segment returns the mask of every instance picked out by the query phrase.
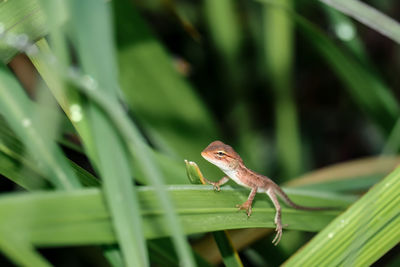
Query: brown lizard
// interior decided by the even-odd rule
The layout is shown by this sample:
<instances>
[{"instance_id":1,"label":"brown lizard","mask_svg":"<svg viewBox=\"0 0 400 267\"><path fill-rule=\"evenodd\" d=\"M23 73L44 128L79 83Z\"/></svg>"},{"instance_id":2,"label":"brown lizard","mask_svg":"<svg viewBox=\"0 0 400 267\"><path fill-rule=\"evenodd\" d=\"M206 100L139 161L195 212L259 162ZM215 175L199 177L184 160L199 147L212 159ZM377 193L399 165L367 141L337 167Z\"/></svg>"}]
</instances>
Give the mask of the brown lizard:
<instances>
[{"instance_id":1,"label":"brown lizard","mask_svg":"<svg viewBox=\"0 0 400 267\"><path fill-rule=\"evenodd\" d=\"M275 246L280 242L282 235L281 208L276 195L277 194L290 206L296 209L303 210L322 210L330 208L310 207L301 206L292 202L283 190L275 183L267 177L259 174L249 169L245 166L241 157L234 150L231 146L227 145L220 141L214 141L201 152L202 157L222 170L227 176L225 176L216 182L209 181L208 179L204 178L206 182L214 186L217 191L220 191L220 186L226 183L231 179L241 186L252 189L246 202L240 205L235 205L241 210L246 210L247 215L250 216L252 212L252 203L256 193L266 193L272 201L275 207L276 211L274 222L276 225L276 235L272 242Z\"/></svg>"}]
</instances>

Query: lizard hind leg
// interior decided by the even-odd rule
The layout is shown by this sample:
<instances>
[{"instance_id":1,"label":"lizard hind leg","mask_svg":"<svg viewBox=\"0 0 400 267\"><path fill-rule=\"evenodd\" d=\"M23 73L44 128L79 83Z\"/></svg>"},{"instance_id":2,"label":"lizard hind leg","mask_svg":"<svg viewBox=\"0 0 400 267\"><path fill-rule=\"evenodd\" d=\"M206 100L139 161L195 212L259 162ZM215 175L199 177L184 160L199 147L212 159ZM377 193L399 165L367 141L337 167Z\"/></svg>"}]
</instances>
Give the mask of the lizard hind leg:
<instances>
[{"instance_id":1,"label":"lizard hind leg","mask_svg":"<svg viewBox=\"0 0 400 267\"><path fill-rule=\"evenodd\" d=\"M252 203L255 196L257 192L257 187L253 187L250 193L248 198L243 204L239 205L239 204L235 206L241 210L246 210L247 215L249 218L252 212Z\"/></svg>"},{"instance_id":2,"label":"lizard hind leg","mask_svg":"<svg viewBox=\"0 0 400 267\"><path fill-rule=\"evenodd\" d=\"M281 208L278 200L275 193L272 189L270 189L266 192L273 203L275 207L276 211L274 222L276 226L275 232L276 230L276 235L272 242L275 246L280 242L282 235L282 231L281 212Z\"/></svg>"},{"instance_id":3,"label":"lizard hind leg","mask_svg":"<svg viewBox=\"0 0 400 267\"><path fill-rule=\"evenodd\" d=\"M250 216L252 212L252 203L251 203L247 201L241 204L237 204L236 206L238 209L239 210L245 210L248 217L250 217Z\"/></svg>"}]
</instances>

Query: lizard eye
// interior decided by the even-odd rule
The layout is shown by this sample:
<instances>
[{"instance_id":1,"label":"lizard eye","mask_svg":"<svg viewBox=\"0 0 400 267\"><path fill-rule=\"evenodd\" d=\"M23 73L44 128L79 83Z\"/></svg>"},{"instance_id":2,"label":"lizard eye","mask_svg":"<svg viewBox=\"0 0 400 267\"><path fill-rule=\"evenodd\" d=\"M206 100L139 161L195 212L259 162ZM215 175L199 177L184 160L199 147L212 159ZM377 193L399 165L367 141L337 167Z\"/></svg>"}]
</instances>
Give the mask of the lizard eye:
<instances>
[{"instance_id":1,"label":"lizard eye","mask_svg":"<svg viewBox=\"0 0 400 267\"><path fill-rule=\"evenodd\" d=\"M218 151L217 154L219 156L223 156L226 154L224 152L220 151Z\"/></svg>"}]
</instances>

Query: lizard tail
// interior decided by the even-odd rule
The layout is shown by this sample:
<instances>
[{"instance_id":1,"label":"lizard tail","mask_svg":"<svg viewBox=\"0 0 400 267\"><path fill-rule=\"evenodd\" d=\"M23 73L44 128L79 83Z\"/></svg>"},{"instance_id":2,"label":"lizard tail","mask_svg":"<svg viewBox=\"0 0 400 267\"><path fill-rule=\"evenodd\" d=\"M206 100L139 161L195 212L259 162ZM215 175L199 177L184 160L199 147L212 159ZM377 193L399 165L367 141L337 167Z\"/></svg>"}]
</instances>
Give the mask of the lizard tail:
<instances>
[{"instance_id":1,"label":"lizard tail","mask_svg":"<svg viewBox=\"0 0 400 267\"><path fill-rule=\"evenodd\" d=\"M283 190L278 186L275 189L277 194L278 194L285 203L292 207L296 209L303 210L315 211L322 210L331 210L336 208L330 207L310 207L299 205L293 202Z\"/></svg>"}]
</instances>

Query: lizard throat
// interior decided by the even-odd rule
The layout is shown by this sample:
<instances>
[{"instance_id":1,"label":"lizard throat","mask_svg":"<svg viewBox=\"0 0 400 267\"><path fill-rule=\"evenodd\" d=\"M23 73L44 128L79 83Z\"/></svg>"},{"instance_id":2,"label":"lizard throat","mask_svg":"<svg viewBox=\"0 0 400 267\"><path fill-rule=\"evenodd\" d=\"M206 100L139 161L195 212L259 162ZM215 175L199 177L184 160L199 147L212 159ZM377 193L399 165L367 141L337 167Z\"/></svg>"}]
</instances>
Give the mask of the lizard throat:
<instances>
[{"instance_id":1,"label":"lizard throat","mask_svg":"<svg viewBox=\"0 0 400 267\"><path fill-rule=\"evenodd\" d=\"M240 185L245 187L249 187L249 186L245 181L245 179L243 179L243 173L240 168L239 166L235 168L225 169L221 169L224 173L236 183Z\"/></svg>"}]
</instances>

